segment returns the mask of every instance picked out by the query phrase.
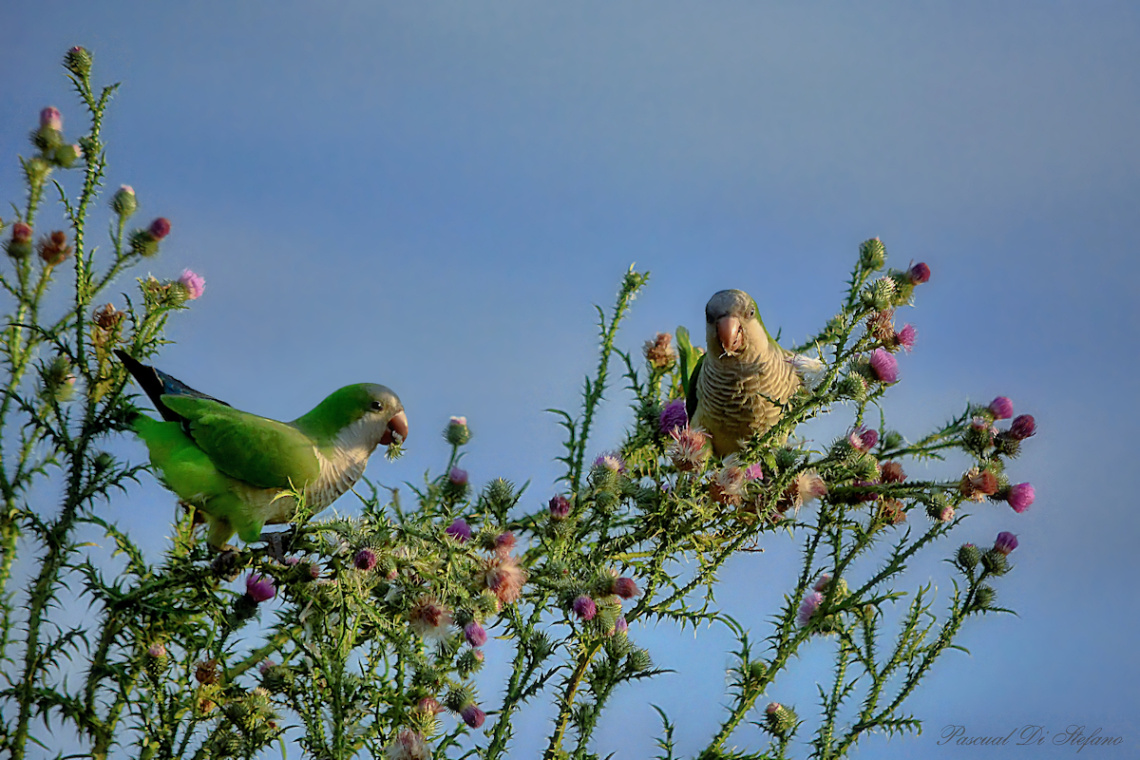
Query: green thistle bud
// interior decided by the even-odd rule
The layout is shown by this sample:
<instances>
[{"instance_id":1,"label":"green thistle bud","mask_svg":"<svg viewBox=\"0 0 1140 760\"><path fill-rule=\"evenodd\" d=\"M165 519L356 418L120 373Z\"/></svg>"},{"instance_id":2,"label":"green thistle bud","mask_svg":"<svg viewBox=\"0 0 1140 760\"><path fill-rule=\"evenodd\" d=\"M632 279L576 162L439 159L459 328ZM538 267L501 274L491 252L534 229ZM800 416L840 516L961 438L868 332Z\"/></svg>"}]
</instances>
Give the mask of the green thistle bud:
<instances>
[{"instance_id":1,"label":"green thistle bud","mask_svg":"<svg viewBox=\"0 0 1140 760\"><path fill-rule=\"evenodd\" d=\"M774 702L767 705L764 727L775 736L782 739L786 739L794 733L798 719L794 710Z\"/></svg>"},{"instance_id":2,"label":"green thistle bud","mask_svg":"<svg viewBox=\"0 0 1140 760\"><path fill-rule=\"evenodd\" d=\"M64 61L64 66L74 74L81 78L86 77L90 72L92 65L92 57L89 51L83 47L79 46L74 46L65 54Z\"/></svg>"},{"instance_id":3,"label":"green thistle bud","mask_svg":"<svg viewBox=\"0 0 1140 760\"><path fill-rule=\"evenodd\" d=\"M165 670L167 666L168 660L167 650L162 643L155 643L148 648L144 664L147 674L153 682L157 683Z\"/></svg>"},{"instance_id":4,"label":"green thistle bud","mask_svg":"<svg viewBox=\"0 0 1140 760\"><path fill-rule=\"evenodd\" d=\"M464 684L459 686L454 687L444 696L443 705L449 710L456 713L460 712L465 706L474 702L473 692L469 685Z\"/></svg>"},{"instance_id":5,"label":"green thistle bud","mask_svg":"<svg viewBox=\"0 0 1140 760\"><path fill-rule=\"evenodd\" d=\"M622 613L621 600L615 596L607 596L600 599L596 600L594 622L595 626L600 630L606 632L613 630L618 620Z\"/></svg>"},{"instance_id":6,"label":"green thistle bud","mask_svg":"<svg viewBox=\"0 0 1140 760\"><path fill-rule=\"evenodd\" d=\"M992 605L996 596L995 590L991 587L987 585L983 585L976 588L974 605L975 609L987 609Z\"/></svg>"},{"instance_id":7,"label":"green thistle bud","mask_svg":"<svg viewBox=\"0 0 1140 760\"><path fill-rule=\"evenodd\" d=\"M615 659L619 659L629 654L634 649L634 645L627 635L617 634L615 631L615 635L606 638L605 647L610 656Z\"/></svg>"},{"instance_id":8,"label":"green thistle bud","mask_svg":"<svg viewBox=\"0 0 1140 760\"><path fill-rule=\"evenodd\" d=\"M145 257L151 257L157 254L159 249L158 241L148 230L142 229L136 229L131 234L129 240L132 253Z\"/></svg>"},{"instance_id":9,"label":"green thistle bud","mask_svg":"<svg viewBox=\"0 0 1140 760\"><path fill-rule=\"evenodd\" d=\"M961 546L958 551L956 557L957 564L964 570L971 571L977 566L981 559L981 552L975 544L967 543Z\"/></svg>"},{"instance_id":10,"label":"green thistle bud","mask_svg":"<svg viewBox=\"0 0 1140 760\"><path fill-rule=\"evenodd\" d=\"M503 514L513 506L517 498L513 484L504 478L495 478L484 488L483 498L489 510L494 514Z\"/></svg>"},{"instance_id":11,"label":"green thistle bud","mask_svg":"<svg viewBox=\"0 0 1140 760\"><path fill-rule=\"evenodd\" d=\"M295 681L295 675L292 669L284 665L274 664L264 668L261 680L262 686L270 692L277 694L291 694Z\"/></svg>"},{"instance_id":12,"label":"green thistle bud","mask_svg":"<svg viewBox=\"0 0 1140 760\"><path fill-rule=\"evenodd\" d=\"M137 200L136 195L133 189L130 185L123 185L113 195L110 202L110 206L117 215L125 219L134 214L137 209Z\"/></svg>"},{"instance_id":13,"label":"green thistle bud","mask_svg":"<svg viewBox=\"0 0 1140 760\"><path fill-rule=\"evenodd\" d=\"M893 300L893 305L900 306L910 303L913 295L915 284L906 273L892 271L889 275L896 285Z\"/></svg>"},{"instance_id":14,"label":"green thistle bud","mask_svg":"<svg viewBox=\"0 0 1140 760\"><path fill-rule=\"evenodd\" d=\"M1008 434L1006 430L997 435L994 441L995 450L998 455L1005 456L1009 458L1016 458L1020 452L1020 440Z\"/></svg>"},{"instance_id":15,"label":"green thistle bud","mask_svg":"<svg viewBox=\"0 0 1140 760\"><path fill-rule=\"evenodd\" d=\"M867 240L861 243L859 249L860 263L864 268L877 271L885 265L887 255L884 246L878 237Z\"/></svg>"},{"instance_id":16,"label":"green thistle bud","mask_svg":"<svg viewBox=\"0 0 1140 760\"><path fill-rule=\"evenodd\" d=\"M58 403L63 403L69 400L73 395L76 378L71 371L71 364L65 357L56 356L42 369L42 396L45 400L51 399Z\"/></svg>"},{"instance_id":17,"label":"green thistle bud","mask_svg":"<svg viewBox=\"0 0 1140 760\"><path fill-rule=\"evenodd\" d=\"M80 146L65 143L55 148L52 152L52 160L56 165L66 169L71 168L82 155L82 150Z\"/></svg>"},{"instance_id":18,"label":"green thistle bud","mask_svg":"<svg viewBox=\"0 0 1140 760\"><path fill-rule=\"evenodd\" d=\"M981 558L981 562L984 569L991 574L997 576L1001 576L1007 573L1010 569L1010 565L1006 556L1002 552L991 549L983 554Z\"/></svg>"},{"instance_id":19,"label":"green thistle bud","mask_svg":"<svg viewBox=\"0 0 1140 760\"><path fill-rule=\"evenodd\" d=\"M473 601L473 613L479 619L485 619L497 613L499 609L499 601L494 592L488 589L479 594Z\"/></svg>"},{"instance_id":20,"label":"green thistle bud","mask_svg":"<svg viewBox=\"0 0 1140 760\"><path fill-rule=\"evenodd\" d=\"M232 757L237 757L243 753L243 742L241 737L238 733L231 730L221 730L214 734L211 741L212 756L221 758Z\"/></svg>"},{"instance_id":21,"label":"green thistle bud","mask_svg":"<svg viewBox=\"0 0 1140 760\"><path fill-rule=\"evenodd\" d=\"M448 425L444 432L444 436L448 443L454 446L460 446L465 444L471 439L471 434L467 424L466 417L451 417Z\"/></svg>"},{"instance_id":22,"label":"green thistle bud","mask_svg":"<svg viewBox=\"0 0 1140 760\"><path fill-rule=\"evenodd\" d=\"M549 637L545 633L536 631L528 639L528 643L532 653L537 660L542 660L550 656L554 651L554 646Z\"/></svg>"},{"instance_id":23,"label":"green thistle bud","mask_svg":"<svg viewBox=\"0 0 1140 760\"><path fill-rule=\"evenodd\" d=\"M882 446L887 450L891 450L903 447L905 444L905 440L902 434L894 430L889 430L882 433Z\"/></svg>"},{"instance_id":24,"label":"green thistle bud","mask_svg":"<svg viewBox=\"0 0 1140 760\"><path fill-rule=\"evenodd\" d=\"M859 455L851 463L851 470L854 477L859 480L870 481L876 480L880 474L880 468L878 462L872 454L868 453L863 453L855 452Z\"/></svg>"},{"instance_id":25,"label":"green thistle bud","mask_svg":"<svg viewBox=\"0 0 1140 760\"><path fill-rule=\"evenodd\" d=\"M646 649L636 648L631 651L627 657L627 665L631 671L637 673L649 670L654 666L650 654Z\"/></svg>"},{"instance_id":26,"label":"green thistle bud","mask_svg":"<svg viewBox=\"0 0 1140 760\"><path fill-rule=\"evenodd\" d=\"M769 666L767 662L762 660L754 660L749 663L747 671L747 677L752 681L757 682L762 680L767 674Z\"/></svg>"},{"instance_id":27,"label":"green thistle bud","mask_svg":"<svg viewBox=\"0 0 1140 760\"><path fill-rule=\"evenodd\" d=\"M51 156L55 150L64 144L63 133L52 126L45 125L38 128L31 133L30 139L33 145L45 156Z\"/></svg>"},{"instance_id":28,"label":"green thistle bud","mask_svg":"<svg viewBox=\"0 0 1140 760\"><path fill-rule=\"evenodd\" d=\"M43 185L51 171L51 165L46 161L38 156L25 162L24 166L26 179L33 186Z\"/></svg>"},{"instance_id":29,"label":"green thistle bud","mask_svg":"<svg viewBox=\"0 0 1140 760\"><path fill-rule=\"evenodd\" d=\"M859 373L850 373L841 380L837 386L837 392L840 397L858 401L862 401L866 400L868 387L866 380Z\"/></svg>"},{"instance_id":30,"label":"green thistle bud","mask_svg":"<svg viewBox=\"0 0 1140 760\"><path fill-rule=\"evenodd\" d=\"M800 456L799 450L788 448L780 448L775 453L775 461L779 471L783 472L794 467L798 463Z\"/></svg>"},{"instance_id":31,"label":"green thistle bud","mask_svg":"<svg viewBox=\"0 0 1140 760\"><path fill-rule=\"evenodd\" d=\"M115 460L113 456L106 452L102 451L97 453L92 462L93 469L97 475L104 473L113 467Z\"/></svg>"},{"instance_id":32,"label":"green thistle bud","mask_svg":"<svg viewBox=\"0 0 1140 760\"><path fill-rule=\"evenodd\" d=\"M468 649L461 655L456 662L456 667L458 675L463 678L466 678L482 669L484 658L482 650L478 649Z\"/></svg>"}]
</instances>

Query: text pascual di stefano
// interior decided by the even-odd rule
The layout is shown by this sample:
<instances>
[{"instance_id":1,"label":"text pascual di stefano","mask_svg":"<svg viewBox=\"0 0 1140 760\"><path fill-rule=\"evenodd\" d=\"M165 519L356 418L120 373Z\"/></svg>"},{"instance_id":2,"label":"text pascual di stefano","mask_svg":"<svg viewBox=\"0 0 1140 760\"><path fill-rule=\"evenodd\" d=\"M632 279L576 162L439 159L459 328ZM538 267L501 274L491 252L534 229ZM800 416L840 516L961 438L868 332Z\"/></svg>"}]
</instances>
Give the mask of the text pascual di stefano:
<instances>
[{"instance_id":1,"label":"text pascual di stefano","mask_svg":"<svg viewBox=\"0 0 1140 760\"><path fill-rule=\"evenodd\" d=\"M948 724L942 730L938 745L973 746L1041 746L1047 743L1059 746L1071 746L1078 753L1086 747L1105 746L1117 746L1123 743L1123 737L1103 735L1100 726L1091 731L1084 725L1071 724L1062 731L1054 733L1040 725L1028 724L1014 728L1008 734L986 735L970 735L964 726L959 724Z\"/></svg>"}]
</instances>

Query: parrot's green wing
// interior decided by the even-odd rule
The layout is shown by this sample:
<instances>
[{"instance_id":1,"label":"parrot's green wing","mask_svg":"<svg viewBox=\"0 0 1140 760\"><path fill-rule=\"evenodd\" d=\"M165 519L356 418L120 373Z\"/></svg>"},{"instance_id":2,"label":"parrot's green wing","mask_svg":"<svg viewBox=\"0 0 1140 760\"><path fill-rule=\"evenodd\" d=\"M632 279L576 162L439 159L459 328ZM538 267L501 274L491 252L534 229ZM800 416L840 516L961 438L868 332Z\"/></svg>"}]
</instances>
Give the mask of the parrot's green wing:
<instances>
[{"instance_id":1,"label":"parrot's green wing","mask_svg":"<svg viewBox=\"0 0 1140 760\"><path fill-rule=\"evenodd\" d=\"M692 345L688 330L682 326L677 326L676 333L678 347L682 389L686 397L686 409L690 420L695 412L697 402L696 395L696 379L704 356L697 348Z\"/></svg>"},{"instance_id":2,"label":"parrot's green wing","mask_svg":"<svg viewBox=\"0 0 1140 760\"><path fill-rule=\"evenodd\" d=\"M299 430L287 424L243 412L213 400L167 394L161 398L168 408L186 419L185 431L210 459L218 470L235 479L260 488L299 488L319 477L320 467L313 441Z\"/></svg>"}]
</instances>

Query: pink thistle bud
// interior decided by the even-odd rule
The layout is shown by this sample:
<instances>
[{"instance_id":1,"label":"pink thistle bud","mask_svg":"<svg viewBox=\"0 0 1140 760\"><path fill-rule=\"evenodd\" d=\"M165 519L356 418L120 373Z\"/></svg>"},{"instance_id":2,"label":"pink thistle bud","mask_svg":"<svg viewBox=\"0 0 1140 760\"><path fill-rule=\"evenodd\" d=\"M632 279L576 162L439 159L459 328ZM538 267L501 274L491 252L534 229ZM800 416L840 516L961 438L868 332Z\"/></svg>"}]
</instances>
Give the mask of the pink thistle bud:
<instances>
[{"instance_id":1,"label":"pink thistle bud","mask_svg":"<svg viewBox=\"0 0 1140 760\"><path fill-rule=\"evenodd\" d=\"M507 554L513 549L516 544L516 537L510 531L497 535L494 540L494 550L498 553L503 555Z\"/></svg>"},{"instance_id":2,"label":"pink thistle bud","mask_svg":"<svg viewBox=\"0 0 1140 760\"><path fill-rule=\"evenodd\" d=\"M806 594L798 611L797 620L801 626L806 626L816 612L823 600L822 594L817 591L811 591Z\"/></svg>"},{"instance_id":3,"label":"pink thistle bud","mask_svg":"<svg viewBox=\"0 0 1140 760\"><path fill-rule=\"evenodd\" d=\"M1007 531L999 532L994 545L994 550L1004 555L1008 555L1018 547L1018 541L1015 535Z\"/></svg>"},{"instance_id":4,"label":"pink thistle bud","mask_svg":"<svg viewBox=\"0 0 1140 760\"><path fill-rule=\"evenodd\" d=\"M992 401L988 408L995 420L1007 419L1013 416L1013 406L1012 401L1008 398L1003 396L999 396Z\"/></svg>"},{"instance_id":5,"label":"pink thistle bud","mask_svg":"<svg viewBox=\"0 0 1140 760\"><path fill-rule=\"evenodd\" d=\"M448 478L450 483L456 486L466 486L468 482L468 475L467 471L460 468L458 466L454 466L449 472Z\"/></svg>"},{"instance_id":6,"label":"pink thistle bud","mask_svg":"<svg viewBox=\"0 0 1140 760\"><path fill-rule=\"evenodd\" d=\"M916 338L916 330L912 324L906 324L903 328L896 333L894 337L897 343L908 352L912 350L914 346Z\"/></svg>"},{"instance_id":7,"label":"pink thistle bud","mask_svg":"<svg viewBox=\"0 0 1140 760\"><path fill-rule=\"evenodd\" d=\"M927 264L920 262L912 266L906 273L908 277L913 284L921 284L929 281L931 274L931 270Z\"/></svg>"},{"instance_id":8,"label":"pink thistle bud","mask_svg":"<svg viewBox=\"0 0 1140 760\"><path fill-rule=\"evenodd\" d=\"M878 442L878 434L876 430L860 426L849 435L848 440L851 446L856 450L862 452L869 452Z\"/></svg>"},{"instance_id":9,"label":"pink thistle bud","mask_svg":"<svg viewBox=\"0 0 1140 760\"><path fill-rule=\"evenodd\" d=\"M480 647L484 645L489 638L484 628L477 621L470 621L464 628L464 635L468 643L473 647Z\"/></svg>"},{"instance_id":10,"label":"pink thistle bud","mask_svg":"<svg viewBox=\"0 0 1140 760\"><path fill-rule=\"evenodd\" d=\"M1008 502L1015 512L1020 513L1024 512L1034 503L1035 497L1035 488L1029 483L1021 483L1010 487L1007 497Z\"/></svg>"},{"instance_id":11,"label":"pink thistle bud","mask_svg":"<svg viewBox=\"0 0 1140 760\"><path fill-rule=\"evenodd\" d=\"M30 242L33 236L33 228L29 225L23 222L15 222L12 226L12 241L16 243L26 243Z\"/></svg>"},{"instance_id":12,"label":"pink thistle bud","mask_svg":"<svg viewBox=\"0 0 1140 760\"><path fill-rule=\"evenodd\" d=\"M161 659L167 657L167 651L165 647L161 642L150 645L147 651L148 656L155 659Z\"/></svg>"},{"instance_id":13,"label":"pink thistle bud","mask_svg":"<svg viewBox=\"0 0 1140 760\"><path fill-rule=\"evenodd\" d=\"M485 722L486 713L473 703L462 708L460 714L464 722L471 728L480 728Z\"/></svg>"},{"instance_id":14,"label":"pink thistle bud","mask_svg":"<svg viewBox=\"0 0 1140 760\"><path fill-rule=\"evenodd\" d=\"M881 348L877 348L871 353L869 361L870 367L876 379L885 384L891 384L897 382L899 377L897 360L891 353Z\"/></svg>"},{"instance_id":15,"label":"pink thistle bud","mask_svg":"<svg viewBox=\"0 0 1140 760\"><path fill-rule=\"evenodd\" d=\"M466 417L458 417L452 416L444 433L445 438L452 446L458 446L466 444L471 439L471 434L467 424Z\"/></svg>"},{"instance_id":16,"label":"pink thistle bud","mask_svg":"<svg viewBox=\"0 0 1140 760\"><path fill-rule=\"evenodd\" d=\"M171 232L171 224L168 219L161 217L155 219L148 228L148 231L155 240L162 240Z\"/></svg>"},{"instance_id":17,"label":"pink thistle bud","mask_svg":"<svg viewBox=\"0 0 1140 760\"><path fill-rule=\"evenodd\" d=\"M415 709L423 714L434 715L441 713L444 709L442 705L433 697L428 696L420 699Z\"/></svg>"},{"instance_id":18,"label":"pink thistle bud","mask_svg":"<svg viewBox=\"0 0 1140 760\"><path fill-rule=\"evenodd\" d=\"M688 416L686 410L686 402L682 399L676 399L666 404L661 413L659 419L659 428L662 433L671 434L675 429L682 428L688 424Z\"/></svg>"},{"instance_id":19,"label":"pink thistle bud","mask_svg":"<svg viewBox=\"0 0 1140 760\"><path fill-rule=\"evenodd\" d=\"M251 573L246 580L246 594L256 603L260 603L273 598L276 594L276 590L272 578L261 574Z\"/></svg>"},{"instance_id":20,"label":"pink thistle bud","mask_svg":"<svg viewBox=\"0 0 1140 760\"><path fill-rule=\"evenodd\" d=\"M262 676L266 675L270 670L276 666L276 663L271 659L267 658L260 663L258 668L259 672Z\"/></svg>"},{"instance_id":21,"label":"pink thistle bud","mask_svg":"<svg viewBox=\"0 0 1140 760\"><path fill-rule=\"evenodd\" d=\"M468 523L461 518L457 518L445 529L445 533L460 543L465 543L472 538L472 531Z\"/></svg>"},{"instance_id":22,"label":"pink thistle bud","mask_svg":"<svg viewBox=\"0 0 1140 760\"><path fill-rule=\"evenodd\" d=\"M615 623L614 633L624 635L628 633L628 623L624 617L619 617Z\"/></svg>"},{"instance_id":23,"label":"pink thistle bud","mask_svg":"<svg viewBox=\"0 0 1140 760\"><path fill-rule=\"evenodd\" d=\"M667 450L668 455L677 469L683 472L690 472L699 469L708 456L706 448L707 437L703 432L686 427L672 429L669 434L673 439Z\"/></svg>"},{"instance_id":24,"label":"pink thistle bud","mask_svg":"<svg viewBox=\"0 0 1140 760\"><path fill-rule=\"evenodd\" d=\"M905 481L907 477L900 463L892 461L884 462L881 468L880 479L882 483L901 483Z\"/></svg>"},{"instance_id":25,"label":"pink thistle bud","mask_svg":"<svg viewBox=\"0 0 1140 760\"><path fill-rule=\"evenodd\" d=\"M572 602L572 610L578 617L585 621L592 620L596 614L596 605L593 599L586 595L580 595Z\"/></svg>"},{"instance_id":26,"label":"pink thistle bud","mask_svg":"<svg viewBox=\"0 0 1140 760\"><path fill-rule=\"evenodd\" d=\"M767 706L765 710L766 714L773 715L777 713L781 708L781 704L776 702L772 702Z\"/></svg>"},{"instance_id":27,"label":"pink thistle bud","mask_svg":"<svg viewBox=\"0 0 1140 760\"><path fill-rule=\"evenodd\" d=\"M636 583L632 578L626 577L619 577L614 580L611 589L612 593L624 599L631 599L636 597L641 593Z\"/></svg>"},{"instance_id":28,"label":"pink thistle bud","mask_svg":"<svg viewBox=\"0 0 1140 760\"><path fill-rule=\"evenodd\" d=\"M749 481L763 480L763 471L760 463L756 462L748 466L744 471L744 478Z\"/></svg>"},{"instance_id":29,"label":"pink thistle bud","mask_svg":"<svg viewBox=\"0 0 1140 760\"><path fill-rule=\"evenodd\" d=\"M185 291L188 300L195 300L203 295L205 282L204 278L189 269L185 269L178 281L182 286Z\"/></svg>"},{"instance_id":30,"label":"pink thistle bud","mask_svg":"<svg viewBox=\"0 0 1140 760\"><path fill-rule=\"evenodd\" d=\"M571 506L569 500L564 496L560 494L551 498L549 504L549 511L552 519L557 520L564 520L569 514Z\"/></svg>"},{"instance_id":31,"label":"pink thistle bud","mask_svg":"<svg viewBox=\"0 0 1140 760\"><path fill-rule=\"evenodd\" d=\"M952 506L946 505L941 508L936 519L943 523L949 523L954 519L955 511Z\"/></svg>"},{"instance_id":32,"label":"pink thistle bud","mask_svg":"<svg viewBox=\"0 0 1140 760\"><path fill-rule=\"evenodd\" d=\"M62 121L62 116L60 111L54 107L47 107L41 110L39 118L40 120L40 126L57 131L61 131L63 126Z\"/></svg>"},{"instance_id":33,"label":"pink thistle bud","mask_svg":"<svg viewBox=\"0 0 1140 760\"><path fill-rule=\"evenodd\" d=\"M1034 417L1027 414L1025 415L1020 415L1013 420L1009 432L1012 437L1017 440L1023 440L1036 434L1036 426Z\"/></svg>"},{"instance_id":34,"label":"pink thistle bud","mask_svg":"<svg viewBox=\"0 0 1140 760\"><path fill-rule=\"evenodd\" d=\"M830 575L825 573L821 575L813 587L813 590L821 593L825 591L832 579Z\"/></svg>"},{"instance_id":35,"label":"pink thistle bud","mask_svg":"<svg viewBox=\"0 0 1140 760\"><path fill-rule=\"evenodd\" d=\"M354 556L353 563L356 568L363 571L370 571L375 568L378 559L374 551L370 548L365 547L359 550Z\"/></svg>"}]
</instances>

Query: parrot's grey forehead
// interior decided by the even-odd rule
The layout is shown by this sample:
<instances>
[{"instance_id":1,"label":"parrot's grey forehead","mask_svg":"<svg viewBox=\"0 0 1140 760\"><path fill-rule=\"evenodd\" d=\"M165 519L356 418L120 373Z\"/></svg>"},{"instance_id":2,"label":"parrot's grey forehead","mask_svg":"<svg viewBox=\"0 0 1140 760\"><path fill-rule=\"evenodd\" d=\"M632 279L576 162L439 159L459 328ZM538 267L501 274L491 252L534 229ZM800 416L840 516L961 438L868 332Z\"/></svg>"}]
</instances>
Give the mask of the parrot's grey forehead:
<instances>
[{"instance_id":1,"label":"parrot's grey forehead","mask_svg":"<svg viewBox=\"0 0 1140 760\"><path fill-rule=\"evenodd\" d=\"M743 313L752 303L752 298L745 292L734 289L720 290L710 298L706 305L706 321L711 322L731 313Z\"/></svg>"},{"instance_id":2,"label":"parrot's grey forehead","mask_svg":"<svg viewBox=\"0 0 1140 760\"><path fill-rule=\"evenodd\" d=\"M399 400L395 393L387 387L382 385L370 383L366 383L361 385L371 398L375 400L387 401L394 400L398 402Z\"/></svg>"}]
</instances>

